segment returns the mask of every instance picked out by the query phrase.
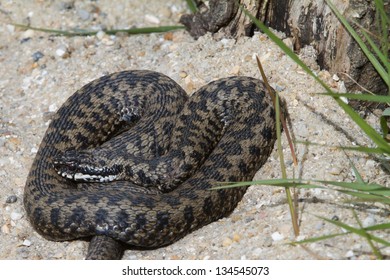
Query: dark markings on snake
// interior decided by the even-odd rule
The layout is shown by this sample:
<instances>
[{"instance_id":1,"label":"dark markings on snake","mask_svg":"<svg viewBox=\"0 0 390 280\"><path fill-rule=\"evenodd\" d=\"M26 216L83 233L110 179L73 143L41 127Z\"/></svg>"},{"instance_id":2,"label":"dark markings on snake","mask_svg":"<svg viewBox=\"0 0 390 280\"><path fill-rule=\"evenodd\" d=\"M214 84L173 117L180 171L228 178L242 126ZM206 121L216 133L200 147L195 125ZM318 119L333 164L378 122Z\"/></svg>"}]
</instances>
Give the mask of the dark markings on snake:
<instances>
[{"instance_id":1,"label":"dark markings on snake","mask_svg":"<svg viewBox=\"0 0 390 280\"><path fill-rule=\"evenodd\" d=\"M193 207L189 205L184 208L184 218L187 224L191 224L194 220L194 218Z\"/></svg>"},{"instance_id":2,"label":"dark markings on snake","mask_svg":"<svg viewBox=\"0 0 390 280\"><path fill-rule=\"evenodd\" d=\"M249 168L247 164L242 160L240 160L239 164L239 168L242 173L245 174L248 172Z\"/></svg>"},{"instance_id":3,"label":"dark markings on snake","mask_svg":"<svg viewBox=\"0 0 390 280\"><path fill-rule=\"evenodd\" d=\"M163 211L159 211L156 216L156 228L159 232L160 231L164 229L168 226L169 222L170 214L167 212Z\"/></svg>"},{"instance_id":4,"label":"dark markings on snake","mask_svg":"<svg viewBox=\"0 0 390 280\"><path fill-rule=\"evenodd\" d=\"M51 223L55 224L56 222L57 224L60 209L58 208L53 208L52 210L51 208L50 215L50 219Z\"/></svg>"},{"instance_id":5,"label":"dark markings on snake","mask_svg":"<svg viewBox=\"0 0 390 280\"><path fill-rule=\"evenodd\" d=\"M212 213L213 209L213 203L211 198L209 197L207 197L204 201L202 209L206 215L210 215L208 214Z\"/></svg>"},{"instance_id":6,"label":"dark markings on snake","mask_svg":"<svg viewBox=\"0 0 390 280\"><path fill-rule=\"evenodd\" d=\"M255 145L250 145L249 148L250 154L254 156L259 155L261 151L261 149Z\"/></svg>"},{"instance_id":7,"label":"dark markings on snake","mask_svg":"<svg viewBox=\"0 0 390 280\"><path fill-rule=\"evenodd\" d=\"M28 175L24 195L24 203L30 222L39 233L50 240L67 240L105 236L104 242L117 241L144 248L158 247L173 243L192 231L230 214L244 195L246 187L214 191L209 190L218 183L234 179L238 181L249 181L264 163L272 151L276 136L274 111L271 98L266 94L264 84L257 79L246 77L230 77L210 82L189 97L178 84L163 74L149 71L124 71L102 77L86 85L72 95L58 110L48 128ZM80 183L61 177L53 166L53 160L65 154L70 150L75 150L75 162L70 162L69 173L73 164L83 164L77 156L90 153L97 159L85 168L93 173L82 176L92 180L119 168L126 171L130 170L127 161L134 167L133 176L140 176L147 181L157 176L163 185L165 176L176 183L175 188L162 194L156 186L138 186L130 179L105 183ZM172 160L158 164L159 155L170 156ZM183 176L181 167L186 170L191 166L196 166L195 170L190 170L188 176ZM97 168L94 164L103 165L104 169ZM98 242L92 242L90 246L97 246ZM81 165L78 170L84 171L85 167ZM102 254L109 259L110 253ZM157 175L153 169L158 166ZM96 253L102 250L89 250Z\"/></svg>"},{"instance_id":8,"label":"dark markings on snake","mask_svg":"<svg viewBox=\"0 0 390 280\"><path fill-rule=\"evenodd\" d=\"M136 228L137 230L142 229L144 228L147 223L147 220L144 213L139 213L141 214L137 214L135 218L136 224Z\"/></svg>"},{"instance_id":9,"label":"dark markings on snake","mask_svg":"<svg viewBox=\"0 0 390 280\"><path fill-rule=\"evenodd\" d=\"M75 223L80 224L85 220L85 212L87 211L80 206L75 208L72 210L71 221L72 219Z\"/></svg>"}]
</instances>

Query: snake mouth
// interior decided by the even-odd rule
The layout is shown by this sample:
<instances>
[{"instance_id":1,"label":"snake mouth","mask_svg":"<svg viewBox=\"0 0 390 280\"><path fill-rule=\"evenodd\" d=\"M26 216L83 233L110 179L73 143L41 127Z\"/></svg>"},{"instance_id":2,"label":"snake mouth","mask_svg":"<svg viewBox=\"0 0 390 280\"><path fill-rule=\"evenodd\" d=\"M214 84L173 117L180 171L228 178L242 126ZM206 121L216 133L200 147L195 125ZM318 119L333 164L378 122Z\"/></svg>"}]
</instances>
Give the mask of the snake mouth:
<instances>
[{"instance_id":1,"label":"snake mouth","mask_svg":"<svg viewBox=\"0 0 390 280\"><path fill-rule=\"evenodd\" d=\"M111 182L116 180L119 176L121 169L119 166L115 165L112 167L96 167L88 165L82 164L77 163L73 161L67 161L55 160L53 163L55 169L59 175L70 180L73 180L77 182Z\"/></svg>"}]
</instances>

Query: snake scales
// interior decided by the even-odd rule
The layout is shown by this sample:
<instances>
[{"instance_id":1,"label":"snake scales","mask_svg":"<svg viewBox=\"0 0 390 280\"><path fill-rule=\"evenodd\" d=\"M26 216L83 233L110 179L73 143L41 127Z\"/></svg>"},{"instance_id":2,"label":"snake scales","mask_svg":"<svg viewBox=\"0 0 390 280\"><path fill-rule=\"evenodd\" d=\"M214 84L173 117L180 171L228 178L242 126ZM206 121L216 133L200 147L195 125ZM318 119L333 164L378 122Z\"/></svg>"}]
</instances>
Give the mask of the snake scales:
<instances>
[{"instance_id":1,"label":"snake scales","mask_svg":"<svg viewBox=\"0 0 390 280\"><path fill-rule=\"evenodd\" d=\"M123 244L145 248L153 248L170 244L194 230L229 214L235 207L246 191L246 187L208 190L218 182L251 180L256 172L268 158L276 138L274 112L271 99L266 93L262 81L247 77L232 77L218 80L205 85L190 97L173 80L157 72L136 70L120 72L104 76L86 85L72 95L55 114L43 139L27 179L24 196L24 205L30 221L36 231L49 240L59 241L93 237L88 258L115 258L115 253L109 252L110 246L118 250Z\"/></svg>"}]
</instances>

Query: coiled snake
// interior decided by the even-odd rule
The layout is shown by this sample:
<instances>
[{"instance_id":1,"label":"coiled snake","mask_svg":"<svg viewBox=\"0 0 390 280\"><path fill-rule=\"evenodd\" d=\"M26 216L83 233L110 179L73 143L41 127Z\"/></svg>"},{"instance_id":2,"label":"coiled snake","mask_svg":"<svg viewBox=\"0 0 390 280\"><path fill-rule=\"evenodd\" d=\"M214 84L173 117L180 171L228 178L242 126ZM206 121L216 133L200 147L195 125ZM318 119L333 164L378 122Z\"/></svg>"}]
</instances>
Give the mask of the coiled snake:
<instances>
[{"instance_id":1,"label":"coiled snake","mask_svg":"<svg viewBox=\"0 0 390 280\"><path fill-rule=\"evenodd\" d=\"M160 247L174 242L192 231L231 213L244 194L247 187L208 190L219 182L233 182L250 180L267 159L272 149L276 137L274 111L271 99L266 93L263 83L257 79L246 77L232 77L218 80L205 85L189 97L179 85L165 75L156 72L136 70L120 72L104 76L86 85L72 95L55 114L43 139L27 179L24 196L24 205L30 221L36 231L49 240L58 241L93 237L87 258L118 258L122 245L150 248Z\"/></svg>"}]
</instances>

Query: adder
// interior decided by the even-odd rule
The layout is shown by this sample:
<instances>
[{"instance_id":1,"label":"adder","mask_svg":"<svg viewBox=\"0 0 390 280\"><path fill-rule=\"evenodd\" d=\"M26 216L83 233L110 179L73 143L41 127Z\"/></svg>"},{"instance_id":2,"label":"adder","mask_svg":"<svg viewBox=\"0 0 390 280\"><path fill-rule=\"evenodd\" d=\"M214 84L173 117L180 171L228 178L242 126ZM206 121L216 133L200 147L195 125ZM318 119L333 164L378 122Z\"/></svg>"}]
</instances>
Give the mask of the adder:
<instances>
[{"instance_id":1,"label":"adder","mask_svg":"<svg viewBox=\"0 0 390 280\"><path fill-rule=\"evenodd\" d=\"M42 141L28 176L24 194L24 204L29 220L37 232L49 240L60 241L92 237L87 258L92 259L120 258L125 247L155 248L170 244L199 228L228 215L232 212L245 193L246 187L209 190L222 182L250 181L266 160L273 149L276 136L275 127L275 112L271 99L261 81L250 77L230 77L210 82L189 97L177 83L163 74L151 71L133 70L109 74L89 83L77 91L65 102L54 116Z\"/></svg>"}]
</instances>

